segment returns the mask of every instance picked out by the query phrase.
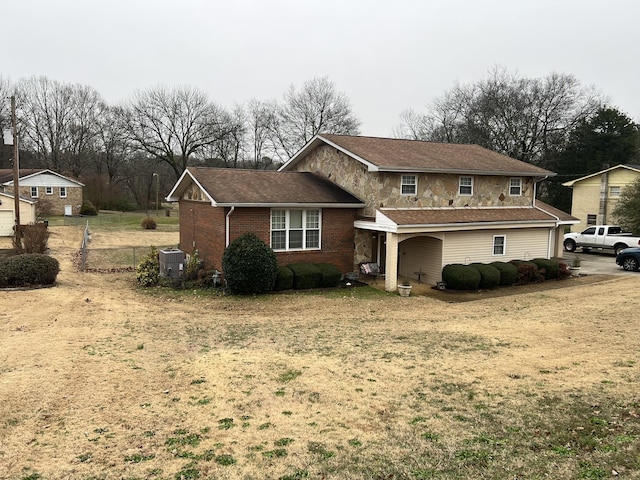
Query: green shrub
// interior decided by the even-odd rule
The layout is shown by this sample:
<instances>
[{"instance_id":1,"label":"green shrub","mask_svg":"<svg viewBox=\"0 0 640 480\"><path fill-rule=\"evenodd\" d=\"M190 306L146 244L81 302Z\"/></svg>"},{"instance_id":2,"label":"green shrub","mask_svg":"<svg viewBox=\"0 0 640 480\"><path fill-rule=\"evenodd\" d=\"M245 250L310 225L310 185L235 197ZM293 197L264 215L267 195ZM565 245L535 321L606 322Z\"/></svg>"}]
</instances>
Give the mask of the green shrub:
<instances>
[{"instance_id":1,"label":"green shrub","mask_svg":"<svg viewBox=\"0 0 640 480\"><path fill-rule=\"evenodd\" d=\"M498 287L500 284L500 280L501 276L499 270L491 265L479 263L474 263L470 265L475 268L480 273L481 277L479 288L484 289L492 289Z\"/></svg>"},{"instance_id":2,"label":"green shrub","mask_svg":"<svg viewBox=\"0 0 640 480\"><path fill-rule=\"evenodd\" d=\"M309 263L299 263L288 265L294 274L294 288L300 290L320 287L322 278L322 271L316 265Z\"/></svg>"},{"instance_id":3,"label":"green shrub","mask_svg":"<svg viewBox=\"0 0 640 480\"><path fill-rule=\"evenodd\" d=\"M541 273L544 271L544 275L546 280L556 279L558 276L559 267L559 263L557 260L541 258L536 258L531 261L535 263Z\"/></svg>"},{"instance_id":4,"label":"green shrub","mask_svg":"<svg viewBox=\"0 0 640 480\"><path fill-rule=\"evenodd\" d=\"M334 265L326 263L317 263L316 265L321 271L322 276L320 285L325 288L336 287L338 286L342 278L342 274L340 270Z\"/></svg>"},{"instance_id":5,"label":"green shrub","mask_svg":"<svg viewBox=\"0 0 640 480\"><path fill-rule=\"evenodd\" d=\"M480 284L481 276L477 269L469 265L455 264L445 265L442 272L442 276L447 288L455 290L477 290Z\"/></svg>"},{"instance_id":6,"label":"green shrub","mask_svg":"<svg viewBox=\"0 0 640 480\"><path fill-rule=\"evenodd\" d=\"M6 259L0 263L0 286L5 287L15 287L41 285L51 285L55 283L57 275L59 272L59 262L54 258L47 255L36 253L29 253L12 256Z\"/></svg>"},{"instance_id":7,"label":"green shrub","mask_svg":"<svg viewBox=\"0 0 640 480\"><path fill-rule=\"evenodd\" d=\"M535 283L539 282L544 281L544 274L538 271L538 267L533 261L512 260L508 263L515 265L518 271L518 284L522 284Z\"/></svg>"},{"instance_id":8,"label":"green shrub","mask_svg":"<svg viewBox=\"0 0 640 480\"><path fill-rule=\"evenodd\" d=\"M289 290L293 288L293 284L294 276L293 271L289 267L285 266L278 267L278 273L274 287L274 290L278 291Z\"/></svg>"},{"instance_id":9,"label":"green shrub","mask_svg":"<svg viewBox=\"0 0 640 480\"><path fill-rule=\"evenodd\" d=\"M89 200L85 200L82 205L80 209L80 213L81 215L92 216L96 216L98 213L96 207Z\"/></svg>"},{"instance_id":10,"label":"green shrub","mask_svg":"<svg viewBox=\"0 0 640 480\"><path fill-rule=\"evenodd\" d=\"M515 285L518 280L518 270L516 266L510 263L496 261L488 264L499 270L500 274L500 286L508 286Z\"/></svg>"},{"instance_id":11,"label":"green shrub","mask_svg":"<svg viewBox=\"0 0 640 480\"><path fill-rule=\"evenodd\" d=\"M253 233L247 233L234 240L224 251L222 261L222 266L227 286L232 294L258 294L273 290L278 272L278 263L274 251Z\"/></svg>"},{"instance_id":12,"label":"green shrub","mask_svg":"<svg viewBox=\"0 0 640 480\"><path fill-rule=\"evenodd\" d=\"M142 229L143 228L149 230L154 230L157 228L157 224L155 220L151 217L145 217L141 222Z\"/></svg>"},{"instance_id":13,"label":"green shrub","mask_svg":"<svg viewBox=\"0 0 640 480\"><path fill-rule=\"evenodd\" d=\"M159 256L157 248L152 245L148 254L142 258L137 267L136 272L136 279L139 284L144 287L149 287L158 285L160 278Z\"/></svg>"}]
</instances>

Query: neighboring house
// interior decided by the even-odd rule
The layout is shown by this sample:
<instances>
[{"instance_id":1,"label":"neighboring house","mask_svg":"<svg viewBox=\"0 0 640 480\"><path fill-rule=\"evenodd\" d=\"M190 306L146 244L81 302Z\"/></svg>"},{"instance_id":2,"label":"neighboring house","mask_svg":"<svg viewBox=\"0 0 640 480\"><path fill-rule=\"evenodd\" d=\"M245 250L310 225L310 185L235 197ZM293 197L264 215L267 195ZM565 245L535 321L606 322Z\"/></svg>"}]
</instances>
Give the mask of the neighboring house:
<instances>
[{"instance_id":1,"label":"neighboring house","mask_svg":"<svg viewBox=\"0 0 640 480\"><path fill-rule=\"evenodd\" d=\"M21 169L19 173L19 196L32 199L34 202L45 201L49 204L51 215L74 215L79 214L83 201L83 184L76 180L46 169ZM0 190L9 193L13 193L13 171L9 169L0 169Z\"/></svg>"},{"instance_id":2,"label":"neighboring house","mask_svg":"<svg viewBox=\"0 0 640 480\"><path fill-rule=\"evenodd\" d=\"M491 151L476 145L465 145L394 139L332 135L318 135L280 168L280 172L299 171L317 172L366 202L361 218L354 221L355 239L354 266L365 261L377 262L385 274L385 290L395 290L399 276L435 284L440 281L442 269L446 264L500 261L561 256L564 225L579 222L576 218L535 200L536 184L555 173Z\"/></svg>"},{"instance_id":3,"label":"neighboring house","mask_svg":"<svg viewBox=\"0 0 640 480\"><path fill-rule=\"evenodd\" d=\"M640 178L640 165L627 165L621 164L562 184L572 188L572 209L571 214L579 219L583 225L600 225L613 223L612 213L624 188Z\"/></svg>"},{"instance_id":4,"label":"neighboring house","mask_svg":"<svg viewBox=\"0 0 640 480\"><path fill-rule=\"evenodd\" d=\"M353 270L353 228L356 212L365 205L362 201L333 183L312 173L206 168L189 167L183 173L166 199L180 203L180 248L188 253L197 250L206 267L222 270L222 256L227 245L242 234L252 232L274 249L280 265L300 262L331 263L344 272Z\"/></svg>"},{"instance_id":5,"label":"neighboring house","mask_svg":"<svg viewBox=\"0 0 640 480\"><path fill-rule=\"evenodd\" d=\"M13 235L16 221L15 216L15 200L13 195L1 192L0 193L0 236L4 237ZM20 211L20 224L24 225L36 223L35 203L34 201L22 197L19 199Z\"/></svg>"}]
</instances>

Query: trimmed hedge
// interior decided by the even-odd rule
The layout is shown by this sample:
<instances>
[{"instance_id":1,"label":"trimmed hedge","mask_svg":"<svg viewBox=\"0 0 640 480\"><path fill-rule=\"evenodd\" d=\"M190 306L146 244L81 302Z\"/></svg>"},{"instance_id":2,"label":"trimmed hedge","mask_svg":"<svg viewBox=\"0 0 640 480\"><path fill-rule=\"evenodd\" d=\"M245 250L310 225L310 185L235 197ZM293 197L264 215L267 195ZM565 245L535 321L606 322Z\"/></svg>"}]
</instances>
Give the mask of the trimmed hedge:
<instances>
[{"instance_id":1,"label":"trimmed hedge","mask_svg":"<svg viewBox=\"0 0 640 480\"><path fill-rule=\"evenodd\" d=\"M293 288L300 290L305 289L317 288L320 287L322 279L322 270L317 265L310 263L296 263L296 264L287 265L292 271L294 275Z\"/></svg>"},{"instance_id":2,"label":"trimmed hedge","mask_svg":"<svg viewBox=\"0 0 640 480\"><path fill-rule=\"evenodd\" d=\"M237 238L225 249L222 259L222 267L227 285L232 294L259 294L273 290L278 272L278 265L276 253L253 233L246 233Z\"/></svg>"},{"instance_id":3,"label":"trimmed hedge","mask_svg":"<svg viewBox=\"0 0 640 480\"><path fill-rule=\"evenodd\" d=\"M501 275L499 270L491 265L479 263L474 263L470 265L470 266L476 269L480 273L481 279L479 284L479 288L484 289L492 289L498 287L500 284Z\"/></svg>"},{"instance_id":4,"label":"trimmed hedge","mask_svg":"<svg viewBox=\"0 0 640 480\"><path fill-rule=\"evenodd\" d=\"M321 270L322 276L320 285L324 288L337 287L342 279L342 274L340 270L335 266L331 264L325 263L317 263L316 266Z\"/></svg>"},{"instance_id":5,"label":"trimmed hedge","mask_svg":"<svg viewBox=\"0 0 640 480\"><path fill-rule=\"evenodd\" d=\"M541 273L544 271L545 280L549 280L558 278L559 267L559 263L557 260L541 258L534 258L531 262L535 263Z\"/></svg>"},{"instance_id":6,"label":"trimmed hedge","mask_svg":"<svg viewBox=\"0 0 640 480\"><path fill-rule=\"evenodd\" d=\"M59 262L54 258L47 255L35 253L16 255L8 258L0 263L0 287L16 287L42 285L54 285L59 271Z\"/></svg>"},{"instance_id":7,"label":"trimmed hedge","mask_svg":"<svg viewBox=\"0 0 640 480\"><path fill-rule=\"evenodd\" d=\"M515 285L518 280L518 271L516 266L512 264L505 262L501 262L497 261L489 264L495 268L500 272L500 286L508 286Z\"/></svg>"},{"instance_id":8,"label":"trimmed hedge","mask_svg":"<svg viewBox=\"0 0 640 480\"><path fill-rule=\"evenodd\" d=\"M445 265L442 271L442 277L447 287L447 288L455 290L477 290L480 284L481 279L481 275L477 269L469 265L455 264Z\"/></svg>"},{"instance_id":9,"label":"trimmed hedge","mask_svg":"<svg viewBox=\"0 0 640 480\"><path fill-rule=\"evenodd\" d=\"M292 270L287 266L282 266L278 268L278 273L274 287L274 291L280 291L292 289L294 280L294 274Z\"/></svg>"}]
</instances>

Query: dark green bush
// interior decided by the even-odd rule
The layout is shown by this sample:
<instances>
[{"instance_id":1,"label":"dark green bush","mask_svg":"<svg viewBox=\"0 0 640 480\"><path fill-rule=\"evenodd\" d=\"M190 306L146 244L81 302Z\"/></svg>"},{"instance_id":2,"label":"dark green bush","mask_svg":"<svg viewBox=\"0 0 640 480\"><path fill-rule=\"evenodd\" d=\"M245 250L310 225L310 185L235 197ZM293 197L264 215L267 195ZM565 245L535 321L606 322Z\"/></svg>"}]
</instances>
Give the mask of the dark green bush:
<instances>
[{"instance_id":1,"label":"dark green bush","mask_svg":"<svg viewBox=\"0 0 640 480\"><path fill-rule=\"evenodd\" d=\"M80 213L81 215L92 216L96 216L98 213L96 207L89 200L85 200L82 205L80 209Z\"/></svg>"},{"instance_id":2,"label":"dark green bush","mask_svg":"<svg viewBox=\"0 0 640 480\"><path fill-rule=\"evenodd\" d=\"M512 260L508 263L515 265L518 271L518 284L522 284L535 283L539 282L544 281L544 274L538 271L537 265L531 261Z\"/></svg>"},{"instance_id":3,"label":"dark green bush","mask_svg":"<svg viewBox=\"0 0 640 480\"><path fill-rule=\"evenodd\" d=\"M541 258L536 258L531 261L535 263L541 273L544 269L544 275L546 280L556 279L558 276L559 267L559 263L557 260Z\"/></svg>"},{"instance_id":4,"label":"dark green bush","mask_svg":"<svg viewBox=\"0 0 640 480\"><path fill-rule=\"evenodd\" d=\"M157 228L157 224L155 220L151 217L145 217L141 222L142 229L143 228L149 230L154 230Z\"/></svg>"},{"instance_id":5,"label":"dark green bush","mask_svg":"<svg viewBox=\"0 0 640 480\"><path fill-rule=\"evenodd\" d=\"M160 278L159 253L156 247L151 246L148 254L141 259L136 269L136 279L139 284L144 287L149 287L158 285Z\"/></svg>"},{"instance_id":6,"label":"dark green bush","mask_svg":"<svg viewBox=\"0 0 640 480\"><path fill-rule=\"evenodd\" d=\"M498 287L500 284L500 280L501 276L499 270L491 265L479 263L474 263L469 266L474 267L480 273L481 277L479 288L484 289L492 289Z\"/></svg>"},{"instance_id":7,"label":"dark green bush","mask_svg":"<svg viewBox=\"0 0 640 480\"><path fill-rule=\"evenodd\" d=\"M488 264L499 270L500 274L500 286L508 286L515 285L518 281L518 270L516 266L510 263L496 261Z\"/></svg>"},{"instance_id":8,"label":"dark green bush","mask_svg":"<svg viewBox=\"0 0 640 480\"><path fill-rule=\"evenodd\" d=\"M468 265L456 264L452 264L444 266L442 273L442 278L446 285L446 288L456 290L477 290L480 284L481 276L477 269Z\"/></svg>"},{"instance_id":9,"label":"dark green bush","mask_svg":"<svg viewBox=\"0 0 640 480\"><path fill-rule=\"evenodd\" d=\"M8 258L0 263L0 286L5 287L16 287L40 285L51 285L55 283L57 275L59 272L59 262L54 258L47 255L34 253L16 255Z\"/></svg>"},{"instance_id":10,"label":"dark green bush","mask_svg":"<svg viewBox=\"0 0 640 480\"><path fill-rule=\"evenodd\" d=\"M278 263L274 251L253 233L246 233L234 240L224 251L222 261L222 266L227 286L232 294L258 294L273 290L278 272Z\"/></svg>"},{"instance_id":11,"label":"dark green bush","mask_svg":"<svg viewBox=\"0 0 640 480\"><path fill-rule=\"evenodd\" d=\"M300 290L320 287L322 278L322 271L316 265L309 263L299 263L288 265L294 274L294 288Z\"/></svg>"},{"instance_id":12,"label":"dark green bush","mask_svg":"<svg viewBox=\"0 0 640 480\"><path fill-rule=\"evenodd\" d=\"M322 276L320 285L325 288L336 287L338 286L342 278L342 274L340 270L335 266L331 264L325 263L317 263L316 265L321 271Z\"/></svg>"},{"instance_id":13,"label":"dark green bush","mask_svg":"<svg viewBox=\"0 0 640 480\"><path fill-rule=\"evenodd\" d=\"M274 290L279 291L288 290L293 288L294 275L292 271L289 267L285 266L278 267L278 273L274 287Z\"/></svg>"}]
</instances>

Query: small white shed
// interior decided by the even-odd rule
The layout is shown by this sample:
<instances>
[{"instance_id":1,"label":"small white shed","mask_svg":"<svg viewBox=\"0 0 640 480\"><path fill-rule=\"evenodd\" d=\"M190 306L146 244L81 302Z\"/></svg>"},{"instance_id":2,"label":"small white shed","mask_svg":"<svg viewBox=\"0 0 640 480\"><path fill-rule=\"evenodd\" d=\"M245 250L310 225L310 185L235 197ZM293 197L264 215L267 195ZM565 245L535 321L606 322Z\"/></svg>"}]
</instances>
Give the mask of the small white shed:
<instances>
[{"instance_id":1,"label":"small white shed","mask_svg":"<svg viewBox=\"0 0 640 480\"><path fill-rule=\"evenodd\" d=\"M0 192L0 236L12 236L15 223L15 201L13 195ZM20 221L21 225L32 224L36 222L36 210L35 206L36 202L22 197L20 199Z\"/></svg>"}]
</instances>

